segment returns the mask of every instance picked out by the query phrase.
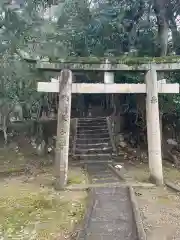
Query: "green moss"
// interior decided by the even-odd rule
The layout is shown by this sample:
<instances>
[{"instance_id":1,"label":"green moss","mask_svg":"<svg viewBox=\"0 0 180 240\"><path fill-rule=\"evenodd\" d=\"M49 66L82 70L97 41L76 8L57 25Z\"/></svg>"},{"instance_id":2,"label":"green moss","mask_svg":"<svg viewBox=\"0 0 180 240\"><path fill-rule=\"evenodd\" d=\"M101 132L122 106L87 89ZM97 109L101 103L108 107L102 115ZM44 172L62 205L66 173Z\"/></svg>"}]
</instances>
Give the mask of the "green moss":
<instances>
[{"instance_id":1,"label":"green moss","mask_svg":"<svg viewBox=\"0 0 180 240\"><path fill-rule=\"evenodd\" d=\"M1 211L0 222L0 237L7 235L9 240L10 238L15 239L30 239L30 236L34 235L34 239L54 239L53 235L57 236L58 232L67 229L71 221L75 221L75 223L82 219L84 213L85 205L85 201L62 201L57 198L51 198L48 196L41 194L34 195L30 194L29 196L18 198L12 198L14 197L6 198L0 198L1 202L0 211Z\"/></svg>"},{"instance_id":2,"label":"green moss","mask_svg":"<svg viewBox=\"0 0 180 240\"><path fill-rule=\"evenodd\" d=\"M41 169L37 170L36 174L27 179L27 175L20 178L9 178L5 181L0 181L0 239L22 239L27 240L31 239L44 240L65 239L69 233L73 232L76 225L78 223L82 220L85 210L87 198L87 191L64 191L56 192L52 187L54 179L54 167L44 167ZM86 174L82 172L81 168L75 167L70 167L68 177L70 183L83 183L87 180Z\"/></svg>"},{"instance_id":3,"label":"green moss","mask_svg":"<svg viewBox=\"0 0 180 240\"><path fill-rule=\"evenodd\" d=\"M58 59L57 60L52 62L48 61L37 61L36 68L38 69L47 70L58 71L63 68L77 69L80 70L89 69L87 70L101 69L101 64L105 64L107 58L103 57L99 58L95 57L68 57L70 58ZM112 69L117 69L119 68L118 64L126 65L124 68L124 70L138 71L139 70L143 71L149 69L148 65L153 64L157 64L164 63L169 64L169 69L171 69L170 63L180 63L180 56L155 57L135 57L125 56L121 56L119 57L108 57L108 59Z\"/></svg>"},{"instance_id":4,"label":"green moss","mask_svg":"<svg viewBox=\"0 0 180 240\"><path fill-rule=\"evenodd\" d=\"M108 57L109 62L111 62L111 64L126 64L131 65L136 64L140 64L159 63L173 63L180 62L180 56L175 56L157 57L133 57L125 56L121 56L119 57ZM107 58L105 57L69 57L65 59L58 59L52 63L72 63L97 64L105 63Z\"/></svg>"},{"instance_id":5,"label":"green moss","mask_svg":"<svg viewBox=\"0 0 180 240\"><path fill-rule=\"evenodd\" d=\"M177 169L173 167L170 165L168 166L163 166L163 170L165 179L169 180L167 181L172 181L174 182L178 181L179 183L180 179L180 174L179 169Z\"/></svg>"},{"instance_id":6,"label":"green moss","mask_svg":"<svg viewBox=\"0 0 180 240\"><path fill-rule=\"evenodd\" d=\"M78 170L73 172L72 170L68 177L68 185L77 184L86 184L88 182L88 178L86 174L80 170L78 168Z\"/></svg>"},{"instance_id":7,"label":"green moss","mask_svg":"<svg viewBox=\"0 0 180 240\"><path fill-rule=\"evenodd\" d=\"M81 177L83 176L71 176L73 177L69 177L68 181L68 185L71 184L81 184L85 183L86 180L84 180L86 179Z\"/></svg>"},{"instance_id":8,"label":"green moss","mask_svg":"<svg viewBox=\"0 0 180 240\"><path fill-rule=\"evenodd\" d=\"M160 204L168 204L172 202L172 199L169 198L169 196L159 196L158 195L157 200Z\"/></svg>"}]
</instances>

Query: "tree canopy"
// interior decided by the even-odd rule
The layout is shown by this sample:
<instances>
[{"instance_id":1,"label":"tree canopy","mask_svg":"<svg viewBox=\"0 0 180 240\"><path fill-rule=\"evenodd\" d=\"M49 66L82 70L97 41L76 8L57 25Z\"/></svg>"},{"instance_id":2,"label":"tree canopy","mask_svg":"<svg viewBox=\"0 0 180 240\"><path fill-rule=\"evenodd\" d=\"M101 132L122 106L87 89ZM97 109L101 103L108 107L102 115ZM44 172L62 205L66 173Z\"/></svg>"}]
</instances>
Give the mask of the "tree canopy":
<instances>
[{"instance_id":1,"label":"tree canopy","mask_svg":"<svg viewBox=\"0 0 180 240\"><path fill-rule=\"evenodd\" d=\"M150 57L172 55L180 55L180 4L178 0L118 0L114 1L110 0L97 1L89 0L46 0L42 1L18 0L5 0L0 2L0 50L1 64L0 68L2 81L1 82L1 92L9 98L17 98L24 101L33 93L36 99L37 95L35 91L37 81L49 77L46 73L40 73L28 63L24 61L24 58L34 58L54 61L59 58L63 59L69 56L80 57L100 57L111 56ZM179 82L179 74L171 74L168 79L173 82ZM127 75L127 81L137 81L137 77ZM174 99L178 96L172 96L170 101L173 105ZM118 81L122 81L122 76L118 75ZM178 105L174 103L174 108Z\"/></svg>"}]
</instances>

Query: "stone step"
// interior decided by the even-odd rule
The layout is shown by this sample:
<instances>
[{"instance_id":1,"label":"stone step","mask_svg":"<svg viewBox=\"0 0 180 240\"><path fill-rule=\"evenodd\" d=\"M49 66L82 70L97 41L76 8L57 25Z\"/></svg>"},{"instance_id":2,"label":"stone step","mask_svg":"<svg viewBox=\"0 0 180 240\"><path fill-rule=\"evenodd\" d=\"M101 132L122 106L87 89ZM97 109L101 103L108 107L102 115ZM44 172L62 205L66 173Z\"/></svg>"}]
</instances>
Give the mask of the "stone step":
<instances>
[{"instance_id":1,"label":"stone step","mask_svg":"<svg viewBox=\"0 0 180 240\"><path fill-rule=\"evenodd\" d=\"M93 130L94 129L95 130L100 128L103 129L101 128L105 129L109 129L107 127L107 124L103 124L102 126L102 124L90 125L91 124L84 125L78 124L77 127L78 130L79 128L82 129L87 130L88 129Z\"/></svg>"},{"instance_id":2,"label":"stone step","mask_svg":"<svg viewBox=\"0 0 180 240\"><path fill-rule=\"evenodd\" d=\"M108 126L104 124L102 125L103 124L97 125L97 124L93 126L89 125L84 126L80 125L77 125L77 130L80 130L81 129L85 131L95 131L101 129L103 129L108 130Z\"/></svg>"},{"instance_id":3,"label":"stone step","mask_svg":"<svg viewBox=\"0 0 180 240\"><path fill-rule=\"evenodd\" d=\"M78 124L77 127L77 128L88 129L96 129L103 128L107 128L107 124L106 126L105 123L101 123L97 124L99 123L91 124L87 123L89 124L80 124L82 125Z\"/></svg>"},{"instance_id":4,"label":"stone step","mask_svg":"<svg viewBox=\"0 0 180 240\"><path fill-rule=\"evenodd\" d=\"M88 147L84 148L77 148L77 146L76 144L76 149L74 150L86 152L87 150L87 152L90 151L96 151L94 152L99 151L112 150L112 146L99 147L95 148L91 147L87 148Z\"/></svg>"},{"instance_id":5,"label":"stone step","mask_svg":"<svg viewBox=\"0 0 180 240\"><path fill-rule=\"evenodd\" d=\"M109 136L105 138L91 138L93 139L84 138L77 136L76 140L76 144L95 144L102 143L100 144L109 143L107 144L111 143L110 137Z\"/></svg>"},{"instance_id":6,"label":"stone step","mask_svg":"<svg viewBox=\"0 0 180 240\"><path fill-rule=\"evenodd\" d=\"M96 132L98 133L92 133L94 134L90 133L86 134L88 133L84 134L86 133L77 133L76 138L91 139L93 139L98 138L96 139L103 138L108 138L109 137L109 133L105 132L104 133L100 133Z\"/></svg>"},{"instance_id":7,"label":"stone step","mask_svg":"<svg viewBox=\"0 0 180 240\"><path fill-rule=\"evenodd\" d=\"M77 131L77 133L91 134L98 133L108 133L108 129L106 128L91 129L86 129L78 128Z\"/></svg>"},{"instance_id":8,"label":"stone step","mask_svg":"<svg viewBox=\"0 0 180 240\"><path fill-rule=\"evenodd\" d=\"M74 156L80 159L86 160L90 160L94 161L99 160L105 161L103 160L109 160L111 157L112 156L116 154L112 153L113 154L108 153L104 154L106 153L99 153L97 154L75 154Z\"/></svg>"},{"instance_id":9,"label":"stone step","mask_svg":"<svg viewBox=\"0 0 180 240\"><path fill-rule=\"evenodd\" d=\"M81 128L86 130L87 128L87 130L90 129L90 130L102 128L106 128L107 130L108 126L107 123L99 122L101 123L97 122L95 123L88 123L86 124L82 123L84 124L78 123L77 125L77 129Z\"/></svg>"},{"instance_id":10,"label":"stone step","mask_svg":"<svg viewBox=\"0 0 180 240\"><path fill-rule=\"evenodd\" d=\"M82 154L80 153L85 154L102 154L100 153L104 154L109 153L111 154L113 150L112 147L108 147L110 148L100 149L102 148L96 149L77 149L76 147L75 152L75 154Z\"/></svg>"},{"instance_id":11,"label":"stone step","mask_svg":"<svg viewBox=\"0 0 180 240\"><path fill-rule=\"evenodd\" d=\"M106 120L106 117L87 117L85 118L78 118L78 121L86 121L84 122L91 121L97 121Z\"/></svg>"},{"instance_id":12,"label":"stone step","mask_svg":"<svg viewBox=\"0 0 180 240\"><path fill-rule=\"evenodd\" d=\"M96 164L94 165L99 164L110 164L111 163L112 165L113 161L110 159L105 160L95 159L94 160L88 159L80 159L79 161L78 159L78 164Z\"/></svg>"},{"instance_id":13,"label":"stone step","mask_svg":"<svg viewBox=\"0 0 180 240\"><path fill-rule=\"evenodd\" d=\"M98 143L85 143L84 142L77 144L76 142L76 146L79 150L79 148L84 149L94 148L94 149L98 148L102 148L111 146L111 143L109 142L105 143L107 142L103 143L102 142Z\"/></svg>"},{"instance_id":14,"label":"stone step","mask_svg":"<svg viewBox=\"0 0 180 240\"><path fill-rule=\"evenodd\" d=\"M83 121L85 120L81 121L83 120L78 120L78 125L82 126L85 125L85 126L88 125L99 125L103 124L106 125L107 123L106 119L101 119L103 120L89 120Z\"/></svg>"}]
</instances>

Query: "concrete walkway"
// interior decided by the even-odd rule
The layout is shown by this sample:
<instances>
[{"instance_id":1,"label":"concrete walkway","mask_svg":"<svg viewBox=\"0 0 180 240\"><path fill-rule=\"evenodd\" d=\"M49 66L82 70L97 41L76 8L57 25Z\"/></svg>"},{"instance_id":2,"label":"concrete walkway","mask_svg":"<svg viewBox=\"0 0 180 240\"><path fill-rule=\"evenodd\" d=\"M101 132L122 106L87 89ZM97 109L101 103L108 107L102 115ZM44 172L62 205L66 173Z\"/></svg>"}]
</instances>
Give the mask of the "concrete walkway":
<instances>
[{"instance_id":1,"label":"concrete walkway","mask_svg":"<svg viewBox=\"0 0 180 240\"><path fill-rule=\"evenodd\" d=\"M91 191L92 201L93 203L90 208L85 219L86 219L86 223L84 228L81 232L78 239L81 240L129 240L138 240L137 236L136 227L134 220L131 203L129 197L129 193L127 187L117 187L114 186L110 187L105 187L93 188ZM103 164L97 166L97 164L92 164L87 166L88 173L92 178L98 180L95 182L101 182L107 183L106 177L112 181L117 182L118 180L110 170L107 165Z\"/></svg>"}]
</instances>

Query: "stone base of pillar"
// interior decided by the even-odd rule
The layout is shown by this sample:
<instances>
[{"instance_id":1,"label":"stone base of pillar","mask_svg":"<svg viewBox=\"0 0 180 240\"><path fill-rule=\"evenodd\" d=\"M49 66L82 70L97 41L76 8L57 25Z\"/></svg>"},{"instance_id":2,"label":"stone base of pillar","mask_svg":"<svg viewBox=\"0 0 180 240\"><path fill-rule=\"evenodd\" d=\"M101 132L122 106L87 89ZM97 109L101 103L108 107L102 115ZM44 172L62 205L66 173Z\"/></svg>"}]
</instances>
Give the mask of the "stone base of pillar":
<instances>
[{"instance_id":1,"label":"stone base of pillar","mask_svg":"<svg viewBox=\"0 0 180 240\"><path fill-rule=\"evenodd\" d=\"M164 184L162 179L157 179L157 177L150 175L149 180L150 182L158 186L163 186L163 184Z\"/></svg>"}]
</instances>

